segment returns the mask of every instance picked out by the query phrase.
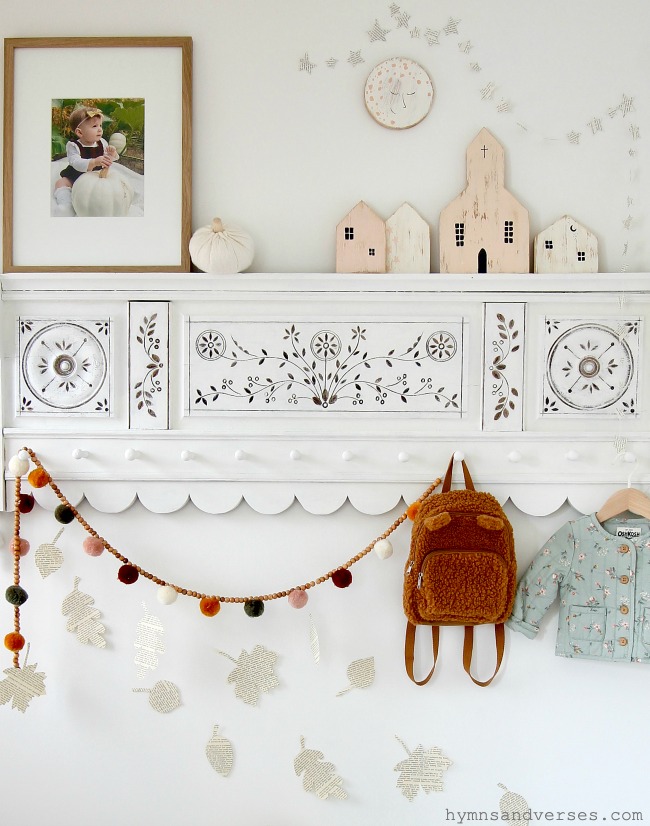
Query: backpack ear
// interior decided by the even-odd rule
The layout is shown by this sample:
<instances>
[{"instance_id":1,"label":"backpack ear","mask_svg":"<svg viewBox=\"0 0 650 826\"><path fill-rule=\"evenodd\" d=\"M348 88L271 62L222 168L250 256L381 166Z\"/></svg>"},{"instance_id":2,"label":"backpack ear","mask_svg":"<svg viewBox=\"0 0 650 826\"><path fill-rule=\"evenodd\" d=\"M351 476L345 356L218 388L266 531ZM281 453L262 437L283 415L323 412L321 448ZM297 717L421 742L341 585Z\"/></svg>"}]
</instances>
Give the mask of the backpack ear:
<instances>
[{"instance_id":1,"label":"backpack ear","mask_svg":"<svg viewBox=\"0 0 650 826\"><path fill-rule=\"evenodd\" d=\"M503 518L491 516L486 514L481 514L477 516L477 525L484 529L494 531L502 531L504 526Z\"/></svg>"},{"instance_id":2,"label":"backpack ear","mask_svg":"<svg viewBox=\"0 0 650 826\"><path fill-rule=\"evenodd\" d=\"M431 531L435 531L443 528L451 522L451 515L446 511L428 517L424 520L424 524L427 529Z\"/></svg>"}]
</instances>

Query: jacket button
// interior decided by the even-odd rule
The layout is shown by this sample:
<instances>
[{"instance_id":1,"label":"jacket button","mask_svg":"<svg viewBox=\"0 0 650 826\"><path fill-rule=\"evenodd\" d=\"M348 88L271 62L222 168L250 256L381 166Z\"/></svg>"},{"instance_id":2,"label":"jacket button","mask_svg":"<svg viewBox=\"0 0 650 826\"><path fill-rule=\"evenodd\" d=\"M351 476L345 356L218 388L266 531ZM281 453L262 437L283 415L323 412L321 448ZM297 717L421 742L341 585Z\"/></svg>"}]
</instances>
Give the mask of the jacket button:
<instances>
[{"instance_id":1,"label":"jacket button","mask_svg":"<svg viewBox=\"0 0 650 826\"><path fill-rule=\"evenodd\" d=\"M627 614L629 613L629 609L628 605L624 604L622 604L619 609L622 614Z\"/></svg>"},{"instance_id":2,"label":"jacket button","mask_svg":"<svg viewBox=\"0 0 650 826\"><path fill-rule=\"evenodd\" d=\"M629 576L627 575L622 575L619 581L623 584L628 584L630 580Z\"/></svg>"},{"instance_id":3,"label":"jacket button","mask_svg":"<svg viewBox=\"0 0 650 826\"><path fill-rule=\"evenodd\" d=\"M619 645L620 645L623 647L627 646L628 642L628 639L624 637L620 637L618 640Z\"/></svg>"},{"instance_id":4,"label":"jacket button","mask_svg":"<svg viewBox=\"0 0 650 826\"><path fill-rule=\"evenodd\" d=\"M618 552L622 554L624 554L628 553L630 549L628 544L623 544L618 547Z\"/></svg>"}]
</instances>

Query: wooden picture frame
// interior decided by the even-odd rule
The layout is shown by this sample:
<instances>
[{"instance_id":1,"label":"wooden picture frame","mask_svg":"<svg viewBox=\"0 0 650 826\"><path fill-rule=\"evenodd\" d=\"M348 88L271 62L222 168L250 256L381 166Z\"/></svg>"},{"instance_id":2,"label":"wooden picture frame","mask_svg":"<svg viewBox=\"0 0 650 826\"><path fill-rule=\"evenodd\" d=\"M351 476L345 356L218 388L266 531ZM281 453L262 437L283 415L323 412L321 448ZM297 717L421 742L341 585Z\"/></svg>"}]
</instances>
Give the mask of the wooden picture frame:
<instances>
[{"instance_id":1,"label":"wooden picture frame","mask_svg":"<svg viewBox=\"0 0 650 826\"><path fill-rule=\"evenodd\" d=\"M3 272L147 272L190 272L189 241L191 234L191 173L192 39L188 37L73 37L69 38L17 38L4 40L3 260ZM80 206L81 186L74 202L59 205L60 170L72 168L64 152L75 135L68 114L81 106L101 106L100 126L116 127L132 101L142 108L132 132L127 122L126 133L139 147L129 164L139 163L141 171L130 171L125 158L118 158L101 137L92 144L79 143L80 152L101 146L118 161L107 172L124 180L125 203L99 210ZM93 189L99 177L99 169L80 175ZM111 117L100 104L105 100L113 107ZM65 128L56 126L56 114L59 110Z\"/></svg>"}]
</instances>

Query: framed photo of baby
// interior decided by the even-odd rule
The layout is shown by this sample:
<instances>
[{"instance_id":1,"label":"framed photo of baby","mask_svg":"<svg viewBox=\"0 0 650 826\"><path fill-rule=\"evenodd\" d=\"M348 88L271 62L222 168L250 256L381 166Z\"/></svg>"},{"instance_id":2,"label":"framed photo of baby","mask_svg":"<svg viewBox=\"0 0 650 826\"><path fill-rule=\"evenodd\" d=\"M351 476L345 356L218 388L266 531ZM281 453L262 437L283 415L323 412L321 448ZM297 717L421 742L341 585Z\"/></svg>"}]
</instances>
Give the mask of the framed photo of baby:
<instances>
[{"instance_id":1,"label":"framed photo of baby","mask_svg":"<svg viewBox=\"0 0 650 826\"><path fill-rule=\"evenodd\" d=\"M191 233L191 105L192 41L186 37L123 38L34 38L5 40L5 87L3 180L3 271L8 272L77 271L189 271L189 240Z\"/></svg>"}]
</instances>

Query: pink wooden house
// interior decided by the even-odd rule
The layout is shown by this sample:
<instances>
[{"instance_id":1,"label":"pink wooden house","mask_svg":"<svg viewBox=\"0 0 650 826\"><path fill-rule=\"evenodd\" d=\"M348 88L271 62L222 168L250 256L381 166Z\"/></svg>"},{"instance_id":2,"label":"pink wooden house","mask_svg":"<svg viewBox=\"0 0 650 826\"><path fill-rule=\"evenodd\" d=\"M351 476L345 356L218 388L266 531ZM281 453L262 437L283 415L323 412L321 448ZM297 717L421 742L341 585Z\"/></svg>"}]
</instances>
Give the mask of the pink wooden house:
<instances>
[{"instance_id":1,"label":"pink wooden house","mask_svg":"<svg viewBox=\"0 0 650 826\"><path fill-rule=\"evenodd\" d=\"M361 200L339 223L336 230L336 273L386 273L386 222Z\"/></svg>"}]
</instances>

